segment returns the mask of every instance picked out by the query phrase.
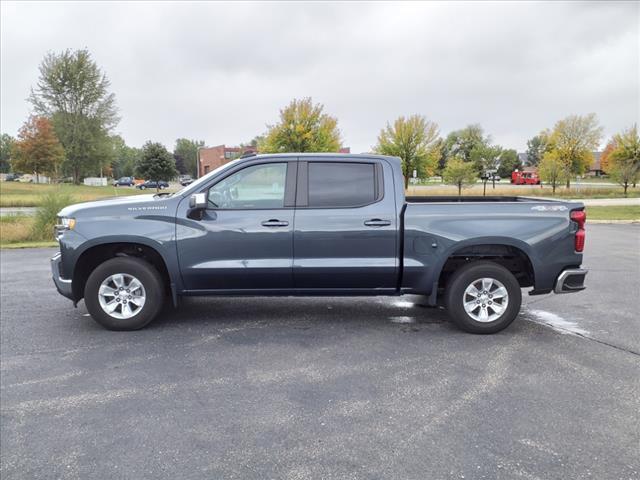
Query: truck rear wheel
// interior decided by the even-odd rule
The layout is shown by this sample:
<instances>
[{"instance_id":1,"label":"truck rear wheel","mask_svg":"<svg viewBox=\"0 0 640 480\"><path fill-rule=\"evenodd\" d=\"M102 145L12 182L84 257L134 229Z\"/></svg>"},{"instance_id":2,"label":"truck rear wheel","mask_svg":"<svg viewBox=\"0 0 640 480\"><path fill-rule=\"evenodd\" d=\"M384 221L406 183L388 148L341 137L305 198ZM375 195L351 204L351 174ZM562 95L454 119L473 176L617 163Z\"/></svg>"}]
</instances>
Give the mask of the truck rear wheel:
<instances>
[{"instance_id":1,"label":"truck rear wheel","mask_svg":"<svg viewBox=\"0 0 640 480\"><path fill-rule=\"evenodd\" d=\"M479 261L467 265L456 272L449 281L445 296L447 309L452 320L458 327L468 332L481 334L494 333L502 330L511 324L518 314L521 306L521 292L519 282L512 273L502 266L496 263L487 261Z\"/></svg>"},{"instance_id":2,"label":"truck rear wheel","mask_svg":"<svg viewBox=\"0 0 640 480\"><path fill-rule=\"evenodd\" d=\"M133 257L117 257L100 264L90 275L85 286L84 298L87 309L94 320L106 328L112 330L137 330L148 324L159 313L164 301L164 290L160 275L153 266L141 259Z\"/></svg>"}]
</instances>

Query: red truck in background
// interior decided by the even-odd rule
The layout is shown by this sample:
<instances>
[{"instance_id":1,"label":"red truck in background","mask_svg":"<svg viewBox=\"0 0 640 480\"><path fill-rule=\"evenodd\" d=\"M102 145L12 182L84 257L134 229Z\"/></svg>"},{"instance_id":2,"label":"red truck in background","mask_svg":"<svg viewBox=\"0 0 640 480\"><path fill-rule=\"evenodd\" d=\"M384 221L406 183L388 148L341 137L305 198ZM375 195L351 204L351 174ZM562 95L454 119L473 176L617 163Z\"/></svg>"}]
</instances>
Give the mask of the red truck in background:
<instances>
[{"instance_id":1,"label":"red truck in background","mask_svg":"<svg viewBox=\"0 0 640 480\"><path fill-rule=\"evenodd\" d=\"M531 185L540 185L541 181L536 170L524 170L522 171L516 170L512 172L511 179L512 184L520 185L524 184Z\"/></svg>"}]
</instances>

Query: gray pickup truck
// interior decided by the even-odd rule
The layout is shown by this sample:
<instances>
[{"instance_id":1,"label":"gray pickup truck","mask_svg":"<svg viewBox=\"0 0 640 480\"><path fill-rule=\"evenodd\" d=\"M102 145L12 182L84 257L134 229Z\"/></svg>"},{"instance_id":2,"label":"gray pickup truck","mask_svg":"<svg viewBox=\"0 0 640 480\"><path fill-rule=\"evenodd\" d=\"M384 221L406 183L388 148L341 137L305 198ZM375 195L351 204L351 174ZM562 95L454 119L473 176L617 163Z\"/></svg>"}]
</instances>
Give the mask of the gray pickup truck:
<instances>
[{"instance_id":1,"label":"gray pickup truck","mask_svg":"<svg viewBox=\"0 0 640 480\"><path fill-rule=\"evenodd\" d=\"M430 305L444 305L457 326L471 333L494 333L506 327L517 317L521 304L521 289L531 287L530 295L582 291L587 271L581 268L585 234L585 213L583 204L521 197L405 197L400 158L371 155L308 154L251 155L224 165L176 193L125 197L72 205L61 210L56 233L61 250L50 260L55 284L60 293L76 303L83 298L90 315L106 329L137 330L150 322L170 299L176 307L180 296L216 295L235 296L299 295L366 296L417 294L426 296Z\"/></svg>"}]
</instances>

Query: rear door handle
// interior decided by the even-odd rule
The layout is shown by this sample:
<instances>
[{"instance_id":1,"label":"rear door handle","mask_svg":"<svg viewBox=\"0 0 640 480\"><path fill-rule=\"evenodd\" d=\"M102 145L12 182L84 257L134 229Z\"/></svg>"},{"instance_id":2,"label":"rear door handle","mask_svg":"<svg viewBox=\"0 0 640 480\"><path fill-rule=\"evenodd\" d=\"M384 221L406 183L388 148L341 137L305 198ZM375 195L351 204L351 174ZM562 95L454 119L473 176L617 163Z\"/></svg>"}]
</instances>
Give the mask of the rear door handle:
<instances>
[{"instance_id":1,"label":"rear door handle","mask_svg":"<svg viewBox=\"0 0 640 480\"><path fill-rule=\"evenodd\" d=\"M380 227L387 226L391 225L391 221L379 219L370 219L372 220L365 221L364 224L365 226L376 227Z\"/></svg>"},{"instance_id":2,"label":"rear door handle","mask_svg":"<svg viewBox=\"0 0 640 480\"><path fill-rule=\"evenodd\" d=\"M272 219L261 222L261 225L267 227L285 227L289 225L289 222L285 221L281 221L277 219Z\"/></svg>"}]
</instances>

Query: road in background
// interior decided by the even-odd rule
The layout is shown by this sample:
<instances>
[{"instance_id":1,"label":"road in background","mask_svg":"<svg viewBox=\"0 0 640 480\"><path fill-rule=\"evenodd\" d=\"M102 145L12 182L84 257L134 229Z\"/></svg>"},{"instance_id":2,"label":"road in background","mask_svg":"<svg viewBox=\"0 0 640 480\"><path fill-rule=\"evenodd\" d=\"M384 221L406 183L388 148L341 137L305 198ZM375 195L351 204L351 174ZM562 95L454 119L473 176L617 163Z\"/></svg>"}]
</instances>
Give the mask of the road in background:
<instances>
[{"instance_id":1,"label":"road in background","mask_svg":"<svg viewBox=\"0 0 640 480\"><path fill-rule=\"evenodd\" d=\"M89 318L82 302L77 310L55 291L47 268L52 249L1 251L0 314L1 478L105 478L403 478L529 479L546 478L638 478L640 319L637 311L640 288L640 225L593 225L588 228L585 264L590 270L585 293L525 298L522 316L506 331L490 336L468 335L450 326L443 311L424 307L419 297L378 298L188 298L177 312L170 308L146 329L131 333L105 331Z\"/></svg>"}]
</instances>

